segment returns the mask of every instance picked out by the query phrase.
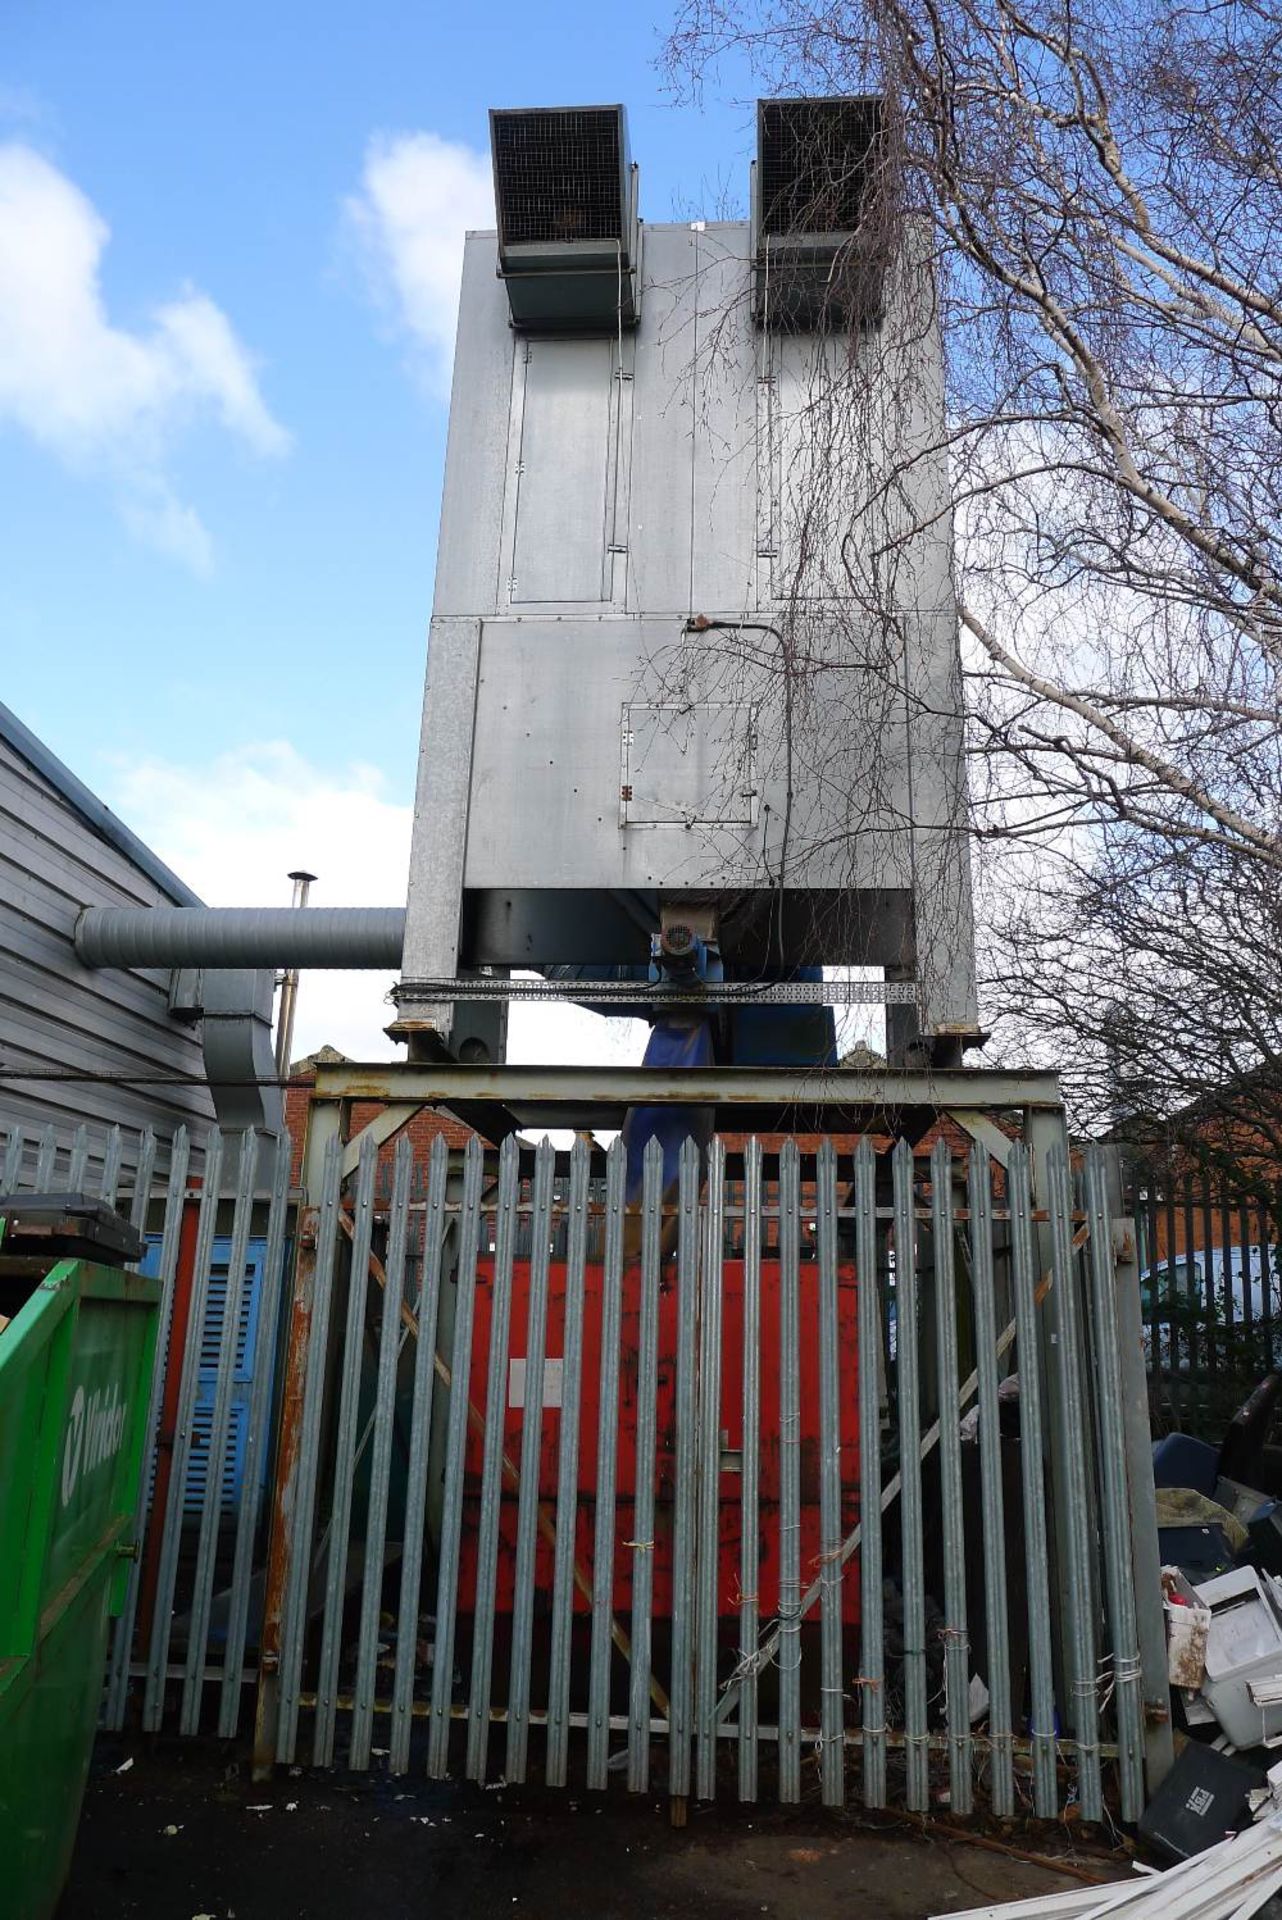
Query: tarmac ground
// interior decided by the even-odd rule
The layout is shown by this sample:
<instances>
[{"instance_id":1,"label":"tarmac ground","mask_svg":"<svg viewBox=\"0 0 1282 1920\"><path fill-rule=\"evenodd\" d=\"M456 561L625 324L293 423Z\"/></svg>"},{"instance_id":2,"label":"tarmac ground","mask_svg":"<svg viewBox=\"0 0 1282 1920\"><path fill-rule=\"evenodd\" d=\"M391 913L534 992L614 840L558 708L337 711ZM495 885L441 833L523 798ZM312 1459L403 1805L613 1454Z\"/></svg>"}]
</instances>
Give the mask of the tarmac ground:
<instances>
[{"instance_id":1,"label":"tarmac ground","mask_svg":"<svg viewBox=\"0 0 1282 1920\"><path fill-rule=\"evenodd\" d=\"M906 1826L870 1825L858 1813L832 1814L817 1806L692 1806L684 1829L671 1826L666 1798L628 1795L620 1781L608 1794L429 1782L424 1778L280 1768L268 1787L252 1785L243 1749L219 1743L103 1738L95 1753L72 1870L57 1920L419 1920L498 1920L577 1920L734 1920L761 1914L780 1920L915 1920L1078 1884L1017 1859ZM1110 1864L1095 1855L1083 1863L1107 1879ZM1054 1836L1020 1843L1044 1853Z\"/></svg>"}]
</instances>

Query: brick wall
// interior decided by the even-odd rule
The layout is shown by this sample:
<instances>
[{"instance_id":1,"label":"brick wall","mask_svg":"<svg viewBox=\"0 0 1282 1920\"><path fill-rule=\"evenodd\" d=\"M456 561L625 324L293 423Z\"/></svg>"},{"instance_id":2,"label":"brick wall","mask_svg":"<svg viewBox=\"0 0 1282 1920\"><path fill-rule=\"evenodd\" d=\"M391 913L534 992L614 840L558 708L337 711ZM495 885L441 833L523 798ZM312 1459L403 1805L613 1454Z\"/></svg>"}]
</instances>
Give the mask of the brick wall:
<instances>
[{"instance_id":1,"label":"brick wall","mask_svg":"<svg viewBox=\"0 0 1282 1920\"><path fill-rule=\"evenodd\" d=\"M465 1147L474 1132L447 1114L423 1107L403 1131L409 1134L415 1163L426 1166L433 1140L443 1135L451 1149ZM315 1073L296 1074L285 1092L286 1121L292 1140L291 1186L300 1186L308 1109L311 1102ZM382 1109L382 1102L358 1101L352 1107L351 1127L353 1136L371 1122ZM389 1182L396 1143L394 1139L380 1149L379 1164L387 1169L385 1177Z\"/></svg>"}]
</instances>

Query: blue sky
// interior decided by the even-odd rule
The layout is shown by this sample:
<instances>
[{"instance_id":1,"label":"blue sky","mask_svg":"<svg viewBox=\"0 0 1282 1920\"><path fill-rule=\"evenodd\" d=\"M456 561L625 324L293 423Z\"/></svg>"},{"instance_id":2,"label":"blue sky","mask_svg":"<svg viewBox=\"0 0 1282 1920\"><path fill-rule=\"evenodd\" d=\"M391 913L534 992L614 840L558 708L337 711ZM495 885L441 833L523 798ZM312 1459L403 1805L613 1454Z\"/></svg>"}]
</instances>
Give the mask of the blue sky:
<instances>
[{"instance_id":1,"label":"blue sky","mask_svg":"<svg viewBox=\"0 0 1282 1920\"><path fill-rule=\"evenodd\" d=\"M425 131L484 153L489 104L626 98L647 212L662 219L746 145L744 114L680 112L665 102L651 61L667 14L570 4L449 8L380 3L177 6L92 0L9 0L0 50L1 137L30 145L76 185L111 230L101 256L102 299L112 325L145 333L154 310L194 286L218 306L255 364L263 401L292 443L287 454L264 456L201 410L174 430L164 468L178 498L201 518L212 551L206 575L128 530L109 482L59 459L11 424L0 426L0 599L7 701L87 777L96 778L107 737L117 752L198 756L260 738L285 738L318 757L371 759L408 793L432 570L447 407L390 305L376 301L343 205L358 191L372 138Z\"/></svg>"},{"instance_id":2,"label":"blue sky","mask_svg":"<svg viewBox=\"0 0 1282 1920\"><path fill-rule=\"evenodd\" d=\"M652 64L669 14L574 3L441 9L400 0L278 0L184 7L144 0L6 0L0 46L0 696L212 901L280 899L285 868L305 861L323 875L317 900L401 899L445 434L449 289L463 224L485 225L487 106L624 99L648 217L660 220L710 207L722 183L746 193L751 109L710 97L701 111L672 104Z\"/></svg>"}]
</instances>

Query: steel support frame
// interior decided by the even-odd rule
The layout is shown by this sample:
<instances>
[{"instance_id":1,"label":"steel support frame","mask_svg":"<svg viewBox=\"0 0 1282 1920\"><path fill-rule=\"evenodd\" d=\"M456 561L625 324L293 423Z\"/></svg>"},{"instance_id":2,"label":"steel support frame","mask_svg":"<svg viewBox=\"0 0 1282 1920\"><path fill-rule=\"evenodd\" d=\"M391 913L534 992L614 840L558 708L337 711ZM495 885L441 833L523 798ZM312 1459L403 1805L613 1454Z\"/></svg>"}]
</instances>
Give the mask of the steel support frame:
<instances>
[{"instance_id":1,"label":"steel support frame","mask_svg":"<svg viewBox=\"0 0 1282 1920\"><path fill-rule=\"evenodd\" d=\"M1068 1138L1058 1076L1050 1072L971 1070L798 1071L785 1068L706 1068L667 1070L639 1067L520 1066L396 1061L319 1066L309 1110L302 1174L302 1208L316 1201L327 1142L336 1134L342 1142L342 1177L346 1181L356 1168L362 1141L368 1133L382 1146L394 1138L425 1108L458 1109L472 1125L491 1109L502 1133L513 1126L610 1127L619 1125L628 1107L639 1105L714 1106L733 1116L738 1132L781 1112L789 1116L788 1131L801 1132L808 1109L813 1111L812 1132L832 1123L849 1132L918 1111L947 1116L1005 1167L1014 1138L1023 1138L1036 1163L1048 1144ZM382 1106L362 1130L351 1132L351 1108L358 1101ZM1007 1132L993 1115L1001 1113L1018 1122L1016 1133Z\"/></svg>"},{"instance_id":2,"label":"steel support frame","mask_svg":"<svg viewBox=\"0 0 1282 1920\"><path fill-rule=\"evenodd\" d=\"M561 1066L478 1066L412 1061L321 1065L317 1070L314 1105L342 1099L432 1105L492 1103L529 1116L528 1124L572 1124L553 1115L588 1110L605 1126L607 1111L635 1105L712 1105L728 1108L846 1109L881 1113L925 1109L954 1113L964 1126L974 1110L1029 1110L1063 1116L1059 1079L1055 1073L964 1069L856 1071L718 1067L685 1069Z\"/></svg>"},{"instance_id":3,"label":"steel support frame","mask_svg":"<svg viewBox=\"0 0 1282 1920\"><path fill-rule=\"evenodd\" d=\"M343 1181L355 1171L363 1139L370 1134L380 1146L392 1140L425 1108L461 1109L470 1124L490 1108L503 1126L616 1127L629 1107L639 1105L714 1106L735 1119L736 1131L748 1129L759 1116L788 1113L792 1132L821 1130L831 1120L845 1131L859 1131L875 1120L926 1111L950 1118L1005 1166L1014 1138L1023 1138L1037 1166L1049 1144L1068 1140L1058 1074L1042 1071L916 1069L872 1072L778 1068L703 1068L670 1070L636 1067L466 1065L415 1061L322 1064L317 1070L305 1138L300 1211L316 1201L328 1142L336 1135L341 1140ZM351 1131L351 1110L356 1101L382 1106L363 1129ZM1018 1121L1017 1133L1007 1133L994 1116L998 1112ZM1044 1175L1035 1175L1039 1206L1043 1204ZM810 1109L817 1125L801 1125Z\"/></svg>"},{"instance_id":4,"label":"steel support frame","mask_svg":"<svg viewBox=\"0 0 1282 1920\"><path fill-rule=\"evenodd\" d=\"M798 1072L786 1069L702 1069L668 1072L647 1069L550 1066L469 1066L414 1061L371 1064L345 1063L319 1067L310 1109L303 1166L298 1259L288 1346L272 1519L254 1757L255 1778L267 1777L275 1758L278 1660L283 1605L292 1554L293 1481L315 1266L315 1210L327 1148L334 1138L341 1140L344 1178L355 1168L362 1138L370 1132L381 1146L425 1107L492 1108L527 1125L611 1125L629 1104L715 1105L732 1113L739 1128L751 1123L754 1111L792 1109L794 1131L808 1109L820 1126L838 1122L844 1132L922 1108L950 1118L1004 1165L1015 1137L1027 1145L1034 1170L1035 1204L1045 1219L1048 1151L1068 1144L1058 1076L1044 1072L917 1070ZM1148 1455L1146 1404L1141 1435L1138 1423L1144 1364L1137 1338L1123 1365L1137 1585L1157 1555L1150 1465L1146 1486L1140 1454ZM1169 1765L1170 1728L1156 1719L1165 1670L1148 1621L1141 1624L1145 1700L1149 1715L1148 1786L1151 1793ZM1139 1310L1137 1288L1119 1285L1119 1313L1125 1349ZM384 1103L384 1110L355 1135L350 1128L355 1101ZM1051 1269L1049 1246L1038 1244L1041 1272ZM1061 1510L1068 1489L1057 1486L1054 1506Z\"/></svg>"}]
</instances>

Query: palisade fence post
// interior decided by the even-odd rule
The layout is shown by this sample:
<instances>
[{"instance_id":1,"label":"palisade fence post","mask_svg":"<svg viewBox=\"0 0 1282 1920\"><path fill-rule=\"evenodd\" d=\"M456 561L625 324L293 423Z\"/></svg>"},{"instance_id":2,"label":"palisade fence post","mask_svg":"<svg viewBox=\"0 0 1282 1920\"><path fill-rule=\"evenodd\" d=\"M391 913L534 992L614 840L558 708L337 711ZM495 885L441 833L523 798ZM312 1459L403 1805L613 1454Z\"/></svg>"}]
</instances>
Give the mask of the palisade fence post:
<instances>
[{"instance_id":1,"label":"palisade fence post","mask_svg":"<svg viewBox=\"0 0 1282 1920\"><path fill-rule=\"evenodd\" d=\"M1134 1219L1121 1213L1122 1189L1118 1149L1109 1147L1103 1176L1112 1220L1112 1247L1129 1511L1132 1579L1134 1588L1143 1703L1146 1791L1150 1801L1175 1763L1160 1573L1149 1402Z\"/></svg>"},{"instance_id":2,"label":"palisade fence post","mask_svg":"<svg viewBox=\"0 0 1282 1920\"><path fill-rule=\"evenodd\" d=\"M326 1337L340 1188L342 1113L338 1102L313 1100L309 1105L304 1146L303 1193L296 1220L296 1241L275 1448L255 1718L252 1776L257 1783L267 1780L277 1759L292 1758L297 1724L297 1710L286 1700L286 1726L282 1729L282 1664L291 1598L311 1544L311 1508L304 1515L299 1504L304 1476L303 1437L307 1380L312 1367L313 1344L319 1353ZM324 1328L313 1324L319 1295Z\"/></svg>"}]
</instances>

